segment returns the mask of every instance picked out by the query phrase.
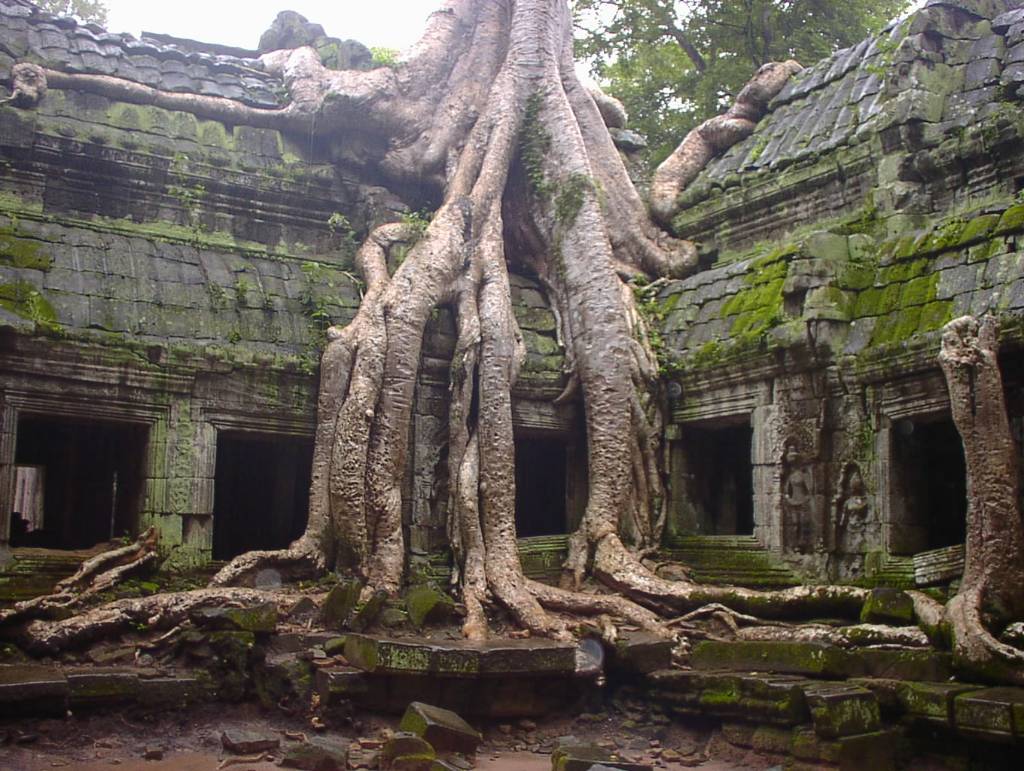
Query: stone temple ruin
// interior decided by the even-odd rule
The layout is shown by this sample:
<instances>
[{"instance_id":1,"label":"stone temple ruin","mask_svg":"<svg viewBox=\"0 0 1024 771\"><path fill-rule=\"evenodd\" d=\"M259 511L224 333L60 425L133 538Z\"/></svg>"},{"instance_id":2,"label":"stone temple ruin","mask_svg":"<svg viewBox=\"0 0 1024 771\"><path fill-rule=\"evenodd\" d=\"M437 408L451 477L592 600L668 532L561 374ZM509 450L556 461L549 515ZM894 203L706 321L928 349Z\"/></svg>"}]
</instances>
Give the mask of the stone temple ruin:
<instances>
[{"instance_id":1,"label":"stone temple ruin","mask_svg":"<svg viewBox=\"0 0 1024 771\"><path fill-rule=\"evenodd\" d=\"M753 134L713 161L688 188L674 231L701 244L701 269L687 279L668 281L644 305L656 325L672 418L665 431L671 504L664 549L702 581L762 588L825 580L895 588L949 587L963 571L966 484L963 453L936 356L942 325L961 315L995 314L1001 322L1000 360L1015 437L1024 442L1024 274L1018 242L1024 231L1024 10L1001 0L933 1L880 34L808 68L785 87ZM413 216L423 205L415 191L388 190L364 159L373 133L317 140L52 86L38 103L0 105L0 574L9 600L31 596L71 571L89 547L154 526L167 569L207 569L248 550L285 547L303 531L308 498L319 350L326 326L350 321L361 298L350 257L371 224ZM666 672L661 647L624 662L649 680L637 689L677 711L723 721L736 744L789 754L795 761L856 767L866 757L889 758L872 738L915 722L995 746L1024 739L1024 695L951 686L942 656L849 659L838 649L808 665L768 653L778 677L757 679L753 652L705 650L692 671ZM552 403L564 386L563 353L542 285L520 274L511 287L529 355L514 394L519 551L529 576L555 581L585 502L587 451L578 407ZM256 108L282 105L282 84L255 65L258 53L148 34L139 39L48 16L21 0L0 0L0 81L25 59L66 72L110 75L170 92L222 96ZM410 573L440 582L447 578L445 433L454 330L450 316L438 312L425 341L403 505ZM313 43L329 67L369 68L370 52L307 24L297 40L264 39L263 49ZM367 672L398 679L417 667L382 643L351 636L343 650ZM548 676L571 676L575 662L553 653L526 666L536 691ZM323 678L328 696L364 694L366 686L349 672ZM848 725L827 708L845 699L867 706ZM623 153L636 152L636 135L616 133ZM373 707L401 701L370 688ZM867 676L887 685L868 687L845 678Z\"/></svg>"}]
</instances>

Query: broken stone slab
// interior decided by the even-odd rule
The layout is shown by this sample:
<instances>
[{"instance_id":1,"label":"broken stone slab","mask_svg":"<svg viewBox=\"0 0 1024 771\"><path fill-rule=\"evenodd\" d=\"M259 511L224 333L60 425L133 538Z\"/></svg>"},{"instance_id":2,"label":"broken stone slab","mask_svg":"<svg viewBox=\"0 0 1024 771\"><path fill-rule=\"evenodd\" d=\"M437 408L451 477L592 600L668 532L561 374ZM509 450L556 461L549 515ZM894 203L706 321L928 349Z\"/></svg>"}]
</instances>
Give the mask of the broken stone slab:
<instances>
[{"instance_id":1,"label":"broken stone slab","mask_svg":"<svg viewBox=\"0 0 1024 771\"><path fill-rule=\"evenodd\" d=\"M360 632L364 631L375 622L386 605L388 598L387 592L378 591L360 607L356 610L354 615L349 622L349 627L355 631Z\"/></svg>"},{"instance_id":2,"label":"broken stone slab","mask_svg":"<svg viewBox=\"0 0 1024 771\"><path fill-rule=\"evenodd\" d=\"M433 746L423 738L412 733L404 731L399 731L386 741L380 751L381 770L385 771L402 769L404 771L430 771L431 766L436 757L436 752Z\"/></svg>"},{"instance_id":3,"label":"broken stone slab","mask_svg":"<svg viewBox=\"0 0 1024 771\"><path fill-rule=\"evenodd\" d=\"M304 742L287 746L284 750L284 754L279 763L281 767L300 769L307 771L346 771L347 765L348 747L347 743L323 737L314 737Z\"/></svg>"},{"instance_id":4,"label":"broken stone slab","mask_svg":"<svg viewBox=\"0 0 1024 771\"><path fill-rule=\"evenodd\" d=\"M344 656L352 666L374 675L439 675L456 678L493 677L572 676L576 669L576 646L547 640L520 640L480 643L461 641L442 642L412 638L392 639L359 634L345 635Z\"/></svg>"},{"instance_id":5,"label":"broken stone slab","mask_svg":"<svg viewBox=\"0 0 1024 771\"><path fill-rule=\"evenodd\" d=\"M412 702L408 707L400 724L400 729L423 738L439 752L456 752L468 755L474 755L483 737L455 712L420 702Z\"/></svg>"},{"instance_id":6,"label":"broken stone slab","mask_svg":"<svg viewBox=\"0 0 1024 771\"><path fill-rule=\"evenodd\" d=\"M764 641L701 641L693 650L690 660L692 668L702 670L722 670L727 669L749 672L766 672L807 675L829 679L843 679L850 671L849 654L845 651L829 644L812 642Z\"/></svg>"},{"instance_id":7,"label":"broken stone slab","mask_svg":"<svg viewBox=\"0 0 1024 771\"><path fill-rule=\"evenodd\" d=\"M357 605L363 586L361 581L354 579L340 582L331 589L325 599L321 612L321 618L324 625L331 629L341 629L348 620L350 615Z\"/></svg>"},{"instance_id":8,"label":"broken stone slab","mask_svg":"<svg viewBox=\"0 0 1024 771\"><path fill-rule=\"evenodd\" d=\"M189 613L190 620L199 627L216 631L236 631L256 633L269 633L275 630L278 620L278 610L276 604L269 602L249 608L215 607L196 608Z\"/></svg>"},{"instance_id":9,"label":"broken stone slab","mask_svg":"<svg viewBox=\"0 0 1024 771\"><path fill-rule=\"evenodd\" d=\"M272 734L260 733L239 729L229 729L222 732L221 737L221 743L227 751L237 754L247 755L277 749L280 745L280 739Z\"/></svg>"},{"instance_id":10,"label":"broken stone slab","mask_svg":"<svg viewBox=\"0 0 1024 771\"><path fill-rule=\"evenodd\" d=\"M562 737L551 757L552 771L590 771L596 767L601 767L613 769L617 771L652 771L652 766L648 764L636 763L619 759L616 755L601 747L590 744L581 743L574 737Z\"/></svg>"},{"instance_id":11,"label":"broken stone slab","mask_svg":"<svg viewBox=\"0 0 1024 771\"><path fill-rule=\"evenodd\" d=\"M0 666L0 715L9 716L49 715L62 716L66 713L69 693L69 684L64 674L56 668L36 665L15 664Z\"/></svg>"},{"instance_id":12,"label":"broken stone slab","mask_svg":"<svg viewBox=\"0 0 1024 771\"><path fill-rule=\"evenodd\" d=\"M69 706L73 709L102 707L133 703L138 699L140 684L138 673L130 670L122 669L96 669L94 670L71 671L66 674L69 688Z\"/></svg>"},{"instance_id":13,"label":"broken stone slab","mask_svg":"<svg viewBox=\"0 0 1024 771\"><path fill-rule=\"evenodd\" d=\"M803 687L816 733L825 738L836 738L879 731L880 726L880 711L877 698L870 690L855 685L843 683L809 683Z\"/></svg>"}]
</instances>

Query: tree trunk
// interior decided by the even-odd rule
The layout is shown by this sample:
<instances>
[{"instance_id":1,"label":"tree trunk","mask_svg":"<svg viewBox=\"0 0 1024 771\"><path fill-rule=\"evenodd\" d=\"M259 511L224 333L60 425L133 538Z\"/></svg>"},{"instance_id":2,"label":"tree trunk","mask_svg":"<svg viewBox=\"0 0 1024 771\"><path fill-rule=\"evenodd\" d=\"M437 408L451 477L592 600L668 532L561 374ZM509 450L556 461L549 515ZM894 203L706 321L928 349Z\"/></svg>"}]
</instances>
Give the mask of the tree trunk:
<instances>
[{"instance_id":1,"label":"tree trunk","mask_svg":"<svg viewBox=\"0 0 1024 771\"><path fill-rule=\"evenodd\" d=\"M952 321L944 328L940 361L948 385L952 415L963 442L967 481L966 562L959 591L945 608L954 654L962 666L989 678L1024 682L1020 668L1024 661L1024 652L1000 642L993 637L1007 623L1024 617L1024 526L1021 519L1017 454L1010 428L998 362L998 322L990 315L979 320L967 316Z\"/></svg>"}]
</instances>

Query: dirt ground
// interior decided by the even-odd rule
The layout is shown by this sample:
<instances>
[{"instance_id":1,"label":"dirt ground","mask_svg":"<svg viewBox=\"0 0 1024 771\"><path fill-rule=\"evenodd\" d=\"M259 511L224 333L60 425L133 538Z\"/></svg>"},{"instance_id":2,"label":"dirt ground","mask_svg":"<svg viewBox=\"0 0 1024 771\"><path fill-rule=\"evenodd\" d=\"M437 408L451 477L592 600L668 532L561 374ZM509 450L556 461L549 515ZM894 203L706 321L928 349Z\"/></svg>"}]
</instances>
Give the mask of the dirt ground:
<instances>
[{"instance_id":1,"label":"dirt ground","mask_svg":"<svg viewBox=\"0 0 1024 771\"><path fill-rule=\"evenodd\" d=\"M254 705L210 705L176 713L151 714L124 712L70 716L64 720L0 721L0 768L4 771L41 771L62 768L90 771L211 771L226 768L236 771L268 771L279 768L280 751L228 765L223 761L236 757L222 748L221 735L224 730L238 729L279 736L284 746L297 737L323 735L344 740L381 739L397 727L397 717L357 715L348 725L331 725L319 735L306 719L265 711ZM653 763L656 768L668 771L695 767L708 771L732 769L767 769L777 765L777 760L739 753L713 736L706 728L679 725L637 726L619 716L599 713L540 721L535 727L530 721L480 724L485 740L478 753L475 768L484 771L548 771L551 767L550 752L559 737L569 735L620 753L624 758Z\"/></svg>"}]
</instances>

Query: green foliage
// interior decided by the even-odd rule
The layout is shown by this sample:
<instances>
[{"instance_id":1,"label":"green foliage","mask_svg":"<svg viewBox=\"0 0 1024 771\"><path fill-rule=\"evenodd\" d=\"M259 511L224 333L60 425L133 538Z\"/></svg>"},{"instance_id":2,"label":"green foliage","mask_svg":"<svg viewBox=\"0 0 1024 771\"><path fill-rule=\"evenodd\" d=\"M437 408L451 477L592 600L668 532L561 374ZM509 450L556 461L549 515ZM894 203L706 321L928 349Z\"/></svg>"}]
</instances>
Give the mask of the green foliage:
<instances>
[{"instance_id":1,"label":"green foliage","mask_svg":"<svg viewBox=\"0 0 1024 771\"><path fill-rule=\"evenodd\" d=\"M0 308L3 308L20 317L35 323L37 331L52 333L60 333L62 328L57 319L56 311L47 299L30 283L23 281L17 281L12 283L0 284Z\"/></svg>"},{"instance_id":2,"label":"green foliage","mask_svg":"<svg viewBox=\"0 0 1024 771\"><path fill-rule=\"evenodd\" d=\"M656 164L666 157L692 127L725 110L758 67L767 62L794 58L807 66L872 34L908 5L902 0L738 0L573 0L577 29L576 57L589 61L592 72L605 89L623 102L631 116L631 126L648 137L650 161Z\"/></svg>"},{"instance_id":3,"label":"green foliage","mask_svg":"<svg viewBox=\"0 0 1024 771\"><path fill-rule=\"evenodd\" d=\"M327 223L332 234L340 234L345 235L351 233L353 229L349 220L342 212L335 212L330 215Z\"/></svg>"},{"instance_id":4,"label":"green foliage","mask_svg":"<svg viewBox=\"0 0 1024 771\"><path fill-rule=\"evenodd\" d=\"M92 22L102 25L106 24L108 11L105 3L100 0L35 0L36 4L43 10L54 15L71 16L83 22Z\"/></svg>"},{"instance_id":5,"label":"green foliage","mask_svg":"<svg viewBox=\"0 0 1024 771\"><path fill-rule=\"evenodd\" d=\"M400 50L384 47L371 47L372 61L374 67L386 67L393 68L397 66L400 54Z\"/></svg>"},{"instance_id":6,"label":"green foliage","mask_svg":"<svg viewBox=\"0 0 1024 771\"><path fill-rule=\"evenodd\" d=\"M546 199L551 193L551 186L545 179L543 164L551 146L552 136L547 132L539 118L543 100L542 94L535 92L528 96L520 139L520 155L532 193L541 199Z\"/></svg>"},{"instance_id":7,"label":"green foliage","mask_svg":"<svg viewBox=\"0 0 1024 771\"><path fill-rule=\"evenodd\" d=\"M401 221L412 229L412 243L416 242L423 237L433 218L433 212L425 209L416 212L406 212L402 214Z\"/></svg>"}]
</instances>

